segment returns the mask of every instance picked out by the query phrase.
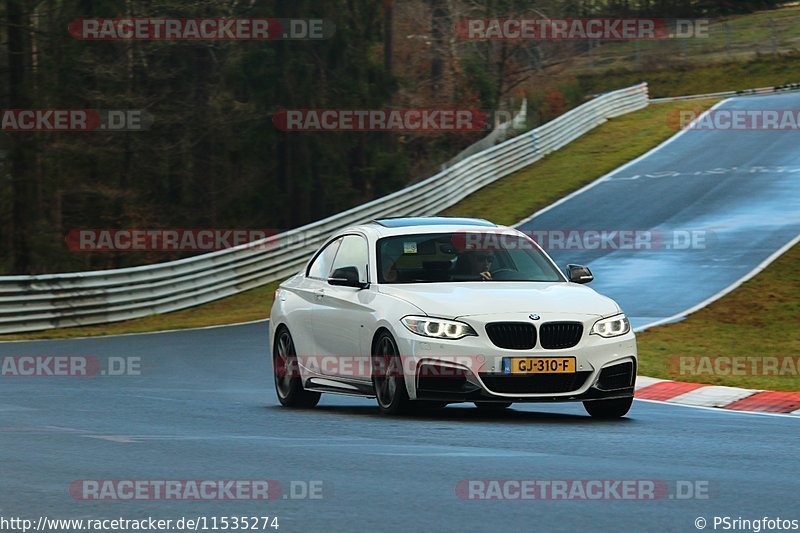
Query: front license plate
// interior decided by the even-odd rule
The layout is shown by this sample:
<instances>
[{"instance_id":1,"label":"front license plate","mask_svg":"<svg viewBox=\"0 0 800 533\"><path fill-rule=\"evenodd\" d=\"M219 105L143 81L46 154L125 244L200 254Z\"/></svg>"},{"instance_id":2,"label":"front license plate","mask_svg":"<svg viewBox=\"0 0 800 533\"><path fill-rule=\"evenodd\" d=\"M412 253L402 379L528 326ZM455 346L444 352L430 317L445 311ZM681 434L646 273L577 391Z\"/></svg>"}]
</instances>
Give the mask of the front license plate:
<instances>
[{"instance_id":1,"label":"front license plate","mask_svg":"<svg viewBox=\"0 0 800 533\"><path fill-rule=\"evenodd\" d=\"M503 358L504 373L509 374L528 374L551 373L576 373L576 357L516 357L514 358Z\"/></svg>"}]
</instances>

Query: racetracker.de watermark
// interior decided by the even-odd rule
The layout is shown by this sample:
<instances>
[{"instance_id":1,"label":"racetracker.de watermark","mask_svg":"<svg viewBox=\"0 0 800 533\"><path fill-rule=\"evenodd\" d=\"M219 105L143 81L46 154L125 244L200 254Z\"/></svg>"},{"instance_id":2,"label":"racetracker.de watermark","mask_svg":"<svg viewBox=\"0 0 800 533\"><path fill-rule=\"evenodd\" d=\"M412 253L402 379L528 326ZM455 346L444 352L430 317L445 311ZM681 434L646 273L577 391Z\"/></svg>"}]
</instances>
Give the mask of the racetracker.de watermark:
<instances>
[{"instance_id":1,"label":"racetracker.de watermark","mask_svg":"<svg viewBox=\"0 0 800 533\"><path fill-rule=\"evenodd\" d=\"M707 480L658 480L644 479L622 480L596 480L514 479L474 479L459 481L455 487L456 496L461 500L546 501L617 501L621 500L636 501L671 500L707 500L711 498L711 482Z\"/></svg>"},{"instance_id":2,"label":"racetracker.de watermark","mask_svg":"<svg viewBox=\"0 0 800 533\"><path fill-rule=\"evenodd\" d=\"M69 486L69 492L73 499L84 501L223 501L265 501L281 499L290 500L322 500L332 497L332 487L329 482L318 480L292 480L287 483L269 479L190 479L186 480L170 479L86 479L73 481Z\"/></svg>"},{"instance_id":3,"label":"racetracker.de watermark","mask_svg":"<svg viewBox=\"0 0 800 533\"><path fill-rule=\"evenodd\" d=\"M394 357L390 359L375 357L368 355L298 355L296 359L292 359L287 362L280 359L276 360L275 374L280 377L300 377L300 366L307 372L325 375L335 375L357 379L370 379L373 375L388 376L401 376L414 375L425 378L464 378L466 370L476 374L483 370L487 363L486 357L478 355L437 355L435 360L409 356Z\"/></svg>"},{"instance_id":4,"label":"racetracker.de watermark","mask_svg":"<svg viewBox=\"0 0 800 533\"><path fill-rule=\"evenodd\" d=\"M696 109L680 109L672 110L667 113L667 123L670 128L676 130L725 131L800 131L800 109L725 109L720 108L707 111Z\"/></svg>"},{"instance_id":5,"label":"racetracker.de watermark","mask_svg":"<svg viewBox=\"0 0 800 533\"><path fill-rule=\"evenodd\" d=\"M172 229L72 229L64 238L69 250L75 252L142 252L146 251L169 252L208 252L240 247L253 251L272 250L294 247L312 245L319 241L321 234L316 231L294 232L279 236L281 229L217 229L213 228L195 229Z\"/></svg>"},{"instance_id":6,"label":"racetracker.de watermark","mask_svg":"<svg viewBox=\"0 0 800 533\"><path fill-rule=\"evenodd\" d=\"M143 131L150 129L154 121L153 115L143 110L119 109L115 110L37 109L0 109L0 131L9 133L20 132L89 132L106 131L110 132Z\"/></svg>"},{"instance_id":7,"label":"racetracker.de watermark","mask_svg":"<svg viewBox=\"0 0 800 533\"><path fill-rule=\"evenodd\" d=\"M331 38L335 32L335 25L330 21L321 19L235 18L86 18L73 20L68 27L69 34L75 39L94 41L214 41L235 40L254 41L277 40L319 40Z\"/></svg>"},{"instance_id":8,"label":"racetracker.de watermark","mask_svg":"<svg viewBox=\"0 0 800 533\"><path fill-rule=\"evenodd\" d=\"M489 129L501 118L511 119L510 113L504 112L490 113L475 109L281 109L273 117L273 124L278 130L286 132L447 132L471 132Z\"/></svg>"},{"instance_id":9,"label":"racetracker.de watermark","mask_svg":"<svg viewBox=\"0 0 800 533\"><path fill-rule=\"evenodd\" d=\"M678 376L769 376L796 377L800 376L800 356L780 355L730 355L708 356L674 355L669 357L668 367L671 374Z\"/></svg>"},{"instance_id":10,"label":"racetracker.de watermark","mask_svg":"<svg viewBox=\"0 0 800 533\"><path fill-rule=\"evenodd\" d=\"M525 239L504 230L467 230L455 233L452 238L453 247L458 251L467 250L489 252L519 249L535 250L537 245L543 249L552 250L612 251L616 250L633 251L678 250L704 250L717 241L713 232L705 230L660 230L597 228L595 229L569 229L525 230L521 232L530 239Z\"/></svg>"},{"instance_id":11,"label":"racetracker.de watermark","mask_svg":"<svg viewBox=\"0 0 800 533\"><path fill-rule=\"evenodd\" d=\"M467 18L459 20L454 28L459 38L466 40L494 40L577 41L598 40L602 41L677 39L682 38L708 38L709 19L687 19L681 20L638 18L621 19L608 18Z\"/></svg>"},{"instance_id":12,"label":"racetracker.de watermark","mask_svg":"<svg viewBox=\"0 0 800 533\"><path fill-rule=\"evenodd\" d=\"M62 355L20 355L18 356L3 356L0 362L0 377L15 378L54 377L63 377L132 376L141 376L141 357L133 356L124 357L116 356L101 358L94 356Z\"/></svg>"}]
</instances>

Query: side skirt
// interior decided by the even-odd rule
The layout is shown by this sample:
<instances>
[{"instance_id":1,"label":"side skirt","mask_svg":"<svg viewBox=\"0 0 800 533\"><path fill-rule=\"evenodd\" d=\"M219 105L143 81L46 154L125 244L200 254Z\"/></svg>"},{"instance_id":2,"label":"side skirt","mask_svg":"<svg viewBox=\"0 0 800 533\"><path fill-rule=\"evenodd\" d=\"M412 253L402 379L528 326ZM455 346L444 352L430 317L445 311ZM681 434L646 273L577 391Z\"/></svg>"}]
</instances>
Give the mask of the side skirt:
<instances>
[{"instance_id":1,"label":"side skirt","mask_svg":"<svg viewBox=\"0 0 800 533\"><path fill-rule=\"evenodd\" d=\"M326 378L312 377L305 382L304 387L306 390L324 393L342 394L343 395L363 397L374 398L375 394L371 384L357 381L345 380L339 380Z\"/></svg>"}]
</instances>

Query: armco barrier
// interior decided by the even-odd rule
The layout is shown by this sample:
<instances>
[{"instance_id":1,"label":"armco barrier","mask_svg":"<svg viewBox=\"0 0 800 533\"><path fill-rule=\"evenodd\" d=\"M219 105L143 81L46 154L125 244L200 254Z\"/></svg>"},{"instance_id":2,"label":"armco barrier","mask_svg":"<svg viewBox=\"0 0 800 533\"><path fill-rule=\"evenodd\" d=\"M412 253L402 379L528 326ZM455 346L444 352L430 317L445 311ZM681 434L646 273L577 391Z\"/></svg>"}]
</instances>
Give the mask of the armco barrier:
<instances>
[{"instance_id":1,"label":"armco barrier","mask_svg":"<svg viewBox=\"0 0 800 533\"><path fill-rule=\"evenodd\" d=\"M649 104L646 83L599 96L544 125L468 157L435 175L404 189L330 217L250 244L170 262L114 270L27 276L0 276L0 334L112 322L183 309L239 293L288 276L298 271L317 247L331 234L348 226L380 217L403 215L419 216L439 213L479 189L535 162L613 117L644 108Z\"/></svg>"},{"instance_id":2,"label":"armco barrier","mask_svg":"<svg viewBox=\"0 0 800 533\"><path fill-rule=\"evenodd\" d=\"M725 98L743 96L755 96L779 93L800 91L800 83L795 83L785 85L750 89L742 90L682 96L657 98L651 99L651 103L660 103L678 101L684 101L701 99L716 98L720 99Z\"/></svg>"}]
</instances>

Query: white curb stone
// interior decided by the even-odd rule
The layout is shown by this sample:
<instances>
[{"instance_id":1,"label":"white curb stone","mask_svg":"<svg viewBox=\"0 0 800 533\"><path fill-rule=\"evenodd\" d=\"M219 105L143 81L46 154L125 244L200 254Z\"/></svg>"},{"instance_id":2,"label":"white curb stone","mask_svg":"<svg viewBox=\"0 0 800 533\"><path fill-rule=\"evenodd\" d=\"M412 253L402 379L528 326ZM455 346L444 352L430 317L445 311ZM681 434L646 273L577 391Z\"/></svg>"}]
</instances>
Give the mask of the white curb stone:
<instances>
[{"instance_id":1,"label":"white curb stone","mask_svg":"<svg viewBox=\"0 0 800 533\"><path fill-rule=\"evenodd\" d=\"M722 386L705 386L666 400L668 402L673 403L711 407L722 407L762 391L756 390Z\"/></svg>"},{"instance_id":2,"label":"white curb stone","mask_svg":"<svg viewBox=\"0 0 800 533\"><path fill-rule=\"evenodd\" d=\"M668 380L648 377L646 376L637 376L635 390L638 390L655 384L661 382L666 381L670 381Z\"/></svg>"}]
</instances>

